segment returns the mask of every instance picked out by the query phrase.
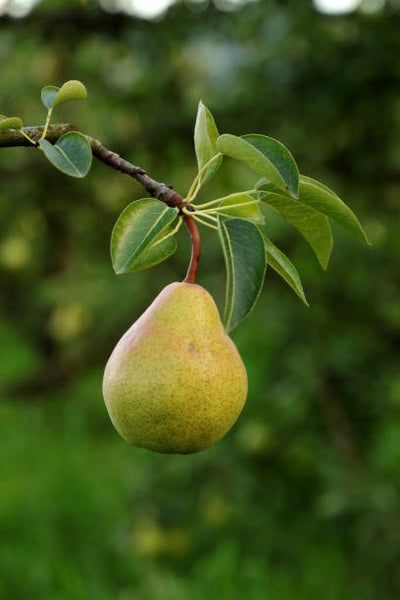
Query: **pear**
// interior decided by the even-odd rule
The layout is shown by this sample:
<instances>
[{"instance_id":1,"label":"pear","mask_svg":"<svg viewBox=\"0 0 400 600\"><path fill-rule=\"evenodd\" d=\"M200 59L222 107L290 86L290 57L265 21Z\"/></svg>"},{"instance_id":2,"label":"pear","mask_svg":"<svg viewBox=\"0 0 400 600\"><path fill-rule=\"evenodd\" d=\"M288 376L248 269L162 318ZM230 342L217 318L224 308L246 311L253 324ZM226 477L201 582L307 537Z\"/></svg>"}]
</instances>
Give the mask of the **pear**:
<instances>
[{"instance_id":1,"label":"pear","mask_svg":"<svg viewBox=\"0 0 400 600\"><path fill-rule=\"evenodd\" d=\"M117 344L106 366L103 384L103 396L112 422L121 436L134 445L158 452L188 454L204 450L221 439L236 421L245 403L247 394L247 374L241 358L233 342L225 332L215 302L209 293L200 285L183 282L176 282L165 287L143 315L134 323Z\"/></svg>"}]
</instances>

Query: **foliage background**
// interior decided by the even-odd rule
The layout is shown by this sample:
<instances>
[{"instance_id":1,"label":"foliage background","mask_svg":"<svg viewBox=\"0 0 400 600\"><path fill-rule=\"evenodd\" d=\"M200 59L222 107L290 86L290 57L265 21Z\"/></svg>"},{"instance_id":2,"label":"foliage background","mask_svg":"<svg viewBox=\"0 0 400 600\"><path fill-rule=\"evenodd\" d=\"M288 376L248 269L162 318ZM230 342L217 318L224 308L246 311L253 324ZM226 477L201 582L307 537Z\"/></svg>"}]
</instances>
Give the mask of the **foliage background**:
<instances>
[{"instance_id":1,"label":"foliage background","mask_svg":"<svg viewBox=\"0 0 400 600\"><path fill-rule=\"evenodd\" d=\"M221 133L264 132L283 141L294 153L302 172L328 183L358 213L374 246L370 250L339 230L328 274L323 273L305 243L273 213L268 215L270 236L297 264L312 308L307 309L271 271L256 311L233 335L249 370L249 401L237 425L219 445L204 453L188 457L155 455L127 446L112 429L101 398L102 369L114 343L164 285L183 276L190 252L184 233L180 234L180 252L164 265L134 276L114 277L109 258L109 235L119 211L132 199L144 195L138 184L96 163L87 179L78 182L60 174L30 148L0 151L0 284L0 423L0 597L10 600L99 600L240 599L297 600L396 599L400 593L400 419L400 382L394 349L400 322L395 256L399 254L397 211L400 189L400 15L397 3L367 2L355 13L335 18L319 14L308 1L260 0L227 12L209 3L178 3L164 18L150 22L102 9L96 2L78 3L41 1L25 19L0 18L1 113L22 115L26 123L40 124L45 116L38 96L43 85L78 77L88 85L89 101L60 109L60 120L71 121L162 180L184 192L196 172L191 133L199 97L214 111ZM200 281L223 304L225 266L214 234L206 230ZM246 170L227 163L206 197L246 185L254 179Z\"/></svg>"}]
</instances>

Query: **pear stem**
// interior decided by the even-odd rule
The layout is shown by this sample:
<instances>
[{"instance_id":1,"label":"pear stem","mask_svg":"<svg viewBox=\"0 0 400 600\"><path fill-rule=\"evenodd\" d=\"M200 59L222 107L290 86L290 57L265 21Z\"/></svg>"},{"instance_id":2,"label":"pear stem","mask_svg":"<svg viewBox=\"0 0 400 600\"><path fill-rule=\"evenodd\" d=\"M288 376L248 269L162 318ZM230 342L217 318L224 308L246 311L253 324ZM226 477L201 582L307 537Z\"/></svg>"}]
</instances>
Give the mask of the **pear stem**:
<instances>
[{"instance_id":1,"label":"pear stem","mask_svg":"<svg viewBox=\"0 0 400 600\"><path fill-rule=\"evenodd\" d=\"M185 214L184 218L186 226L189 232L191 238L192 246L192 250L191 259L187 274L183 282L194 284L196 280L199 262L201 254L201 243L199 231L193 218Z\"/></svg>"}]
</instances>

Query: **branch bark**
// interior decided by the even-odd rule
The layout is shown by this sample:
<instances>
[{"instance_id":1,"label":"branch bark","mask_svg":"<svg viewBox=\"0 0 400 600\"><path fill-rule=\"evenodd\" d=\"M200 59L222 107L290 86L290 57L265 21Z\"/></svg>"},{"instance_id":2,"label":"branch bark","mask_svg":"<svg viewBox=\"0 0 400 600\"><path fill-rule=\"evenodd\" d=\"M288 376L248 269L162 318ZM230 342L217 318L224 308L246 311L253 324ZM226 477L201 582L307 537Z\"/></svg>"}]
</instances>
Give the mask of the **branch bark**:
<instances>
[{"instance_id":1,"label":"branch bark","mask_svg":"<svg viewBox=\"0 0 400 600\"><path fill-rule=\"evenodd\" d=\"M19 146L33 147L31 143L25 138L19 130L8 129L8 130L0 130L0 148L11 147L21 147ZM66 133L72 131L77 131L76 127L70 124L63 123L50 126L47 133L46 138L49 141L53 143L60 137ZM44 130L44 126L34 126L32 127L24 127L23 131L36 142L38 142Z\"/></svg>"},{"instance_id":2,"label":"branch bark","mask_svg":"<svg viewBox=\"0 0 400 600\"><path fill-rule=\"evenodd\" d=\"M170 207L177 208L181 211L186 205L182 196L169 185L158 181L150 177L144 169L127 161L114 152L103 146L99 140L86 136L91 146L93 155L101 162L114 169L130 176L139 182L151 196L160 200ZM200 246L200 234L194 221L189 215L184 215L184 220L192 241L192 254L191 261L185 281L191 283L195 283L201 251ZM11 130L0 131L0 148L13 147L34 147L26 137L18 130ZM47 140L53 143L66 133L77 130L73 125L63 123L49 126L46 137ZM44 127L23 127L24 132L37 144L43 133Z\"/></svg>"},{"instance_id":3,"label":"branch bark","mask_svg":"<svg viewBox=\"0 0 400 600\"><path fill-rule=\"evenodd\" d=\"M93 155L99 160L108 166L132 177L142 184L148 193L171 207L176 207L180 209L184 208L184 201L181 195L174 191L171 186L157 181L150 177L143 168L136 166L122 158L116 153L103 146L100 141L89 136L86 136L91 146ZM10 130L0 131L0 148L11 147L33 147L31 143L24 137L20 131L8 129ZM49 126L46 139L52 143L56 142L58 138L67 133L73 131L77 131L77 128L70 124L57 124ZM44 127L38 126L36 127L26 127L22 129L33 141L38 142L42 135Z\"/></svg>"}]
</instances>

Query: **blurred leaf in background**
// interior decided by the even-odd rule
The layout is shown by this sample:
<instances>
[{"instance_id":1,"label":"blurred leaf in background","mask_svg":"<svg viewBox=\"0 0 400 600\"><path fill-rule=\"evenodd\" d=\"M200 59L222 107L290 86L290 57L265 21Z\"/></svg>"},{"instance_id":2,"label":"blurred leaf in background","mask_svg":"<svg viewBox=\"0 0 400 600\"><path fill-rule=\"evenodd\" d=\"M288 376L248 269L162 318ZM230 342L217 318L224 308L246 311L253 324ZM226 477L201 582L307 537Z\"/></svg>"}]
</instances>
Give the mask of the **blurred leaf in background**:
<instances>
[{"instance_id":1,"label":"blurred leaf in background","mask_svg":"<svg viewBox=\"0 0 400 600\"><path fill-rule=\"evenodd\" d=\"M109 239L115 219L124 207L144 194L138 183L95 162L87 179L73 180L52 168L34 149L9 149L0 151L0 284L0 423L0 597L15 600L67 600L119 598L123 600L215 599L326 600L392 600L400 596L400 382L396 352L400 322L397 279L400 237L397 224L400 189L400 71L400 8L396 0L354 2L340 15L331 15L327 0L282 3L277 0L160 3L161 14L148 15L151 3L105 0L83 2L0 0L0 113L20 116L26 124L42 124L47 114L39 98L42 86L80 79L89 90L86 103L68 103L57 108L57 119L71 123L182 192L187 189L197 169L193 143L194 120L200 97L214 113L220 130L240 135L253 130L282 141L293 153L301 171L335 189L361 219L373 248L367 248L335 227L335 246L327 274L323 274L305 241L274 212L265 207L267 237L292 260L302 279L311 308L299 302L271 268L260 300L250 317L233 334L248 369L250 386L247 407L232 432L214 449L192 457L154 455L126 446L111 428L101 396L102 369L116 341L166 283L183 278L191 249L183 231L179 236L179 252L157 268L132 275L114 276L109 254ZM224 307L224 260L214 232L204 232L200 281ZM255 176L228 158L201 194L205 201L253 186Z\"/></svg>"}]
</instances>

